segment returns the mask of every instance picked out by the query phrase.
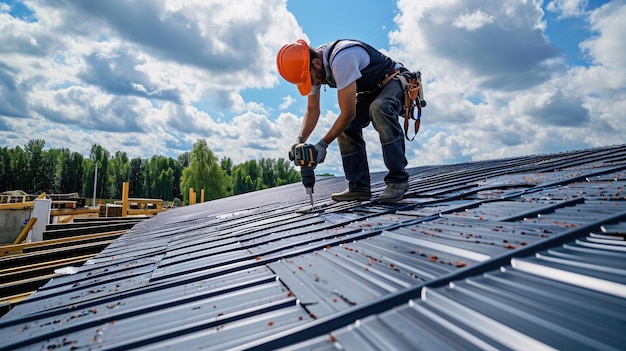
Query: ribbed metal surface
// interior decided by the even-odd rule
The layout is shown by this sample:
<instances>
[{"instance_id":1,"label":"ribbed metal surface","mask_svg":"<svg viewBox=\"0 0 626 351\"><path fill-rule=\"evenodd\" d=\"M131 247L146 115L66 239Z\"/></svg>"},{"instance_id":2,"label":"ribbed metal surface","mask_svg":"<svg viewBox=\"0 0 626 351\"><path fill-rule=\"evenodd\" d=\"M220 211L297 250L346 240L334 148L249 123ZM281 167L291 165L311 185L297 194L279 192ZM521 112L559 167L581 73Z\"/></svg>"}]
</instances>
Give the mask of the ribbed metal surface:
<instances>
[{"instance_id":1,"label":"ribbed metal surface","mask_svg":"<svg viewBox=\"0 0 626 351\"><path fill-rule=\"evenodd\" d=\"M626 229L626 222L622 221L618 225L621 235L591 234L586 237L523 258L513 257L509 265L465 279L451 281L445 286L435 288L423 287L419 296L385 312L360 319L346 327L331 331L326 335L287 348L293 350L317 349L392 350L416 349L437 350L459 349L468 350L551 350L623 350L626 340L623 330L626 320L626 270L624 233Z\"/></svg>"},{"instance_id":2,"label":"ribbed metal surface","mask_svg":"<svg viewBox=\"0 0 626 351\"><path fill-rule=\"evenodd\" d=\"M622 331L626 322L626 179L626 145L566 153L413 169L407 198L396 205L324 202L330 192L342 190L346 183L337 178L321 179L315 189L317 202L324 206L322 212L297 213L307 202L299 184L169 211L140 223L73 274L54 279L0 319L0 350L52 349L204 349L383 350L428 349L623 349L626 341ZM377 183L374 192L382 191L382 183Z\"/></svg>"}]
</instances>

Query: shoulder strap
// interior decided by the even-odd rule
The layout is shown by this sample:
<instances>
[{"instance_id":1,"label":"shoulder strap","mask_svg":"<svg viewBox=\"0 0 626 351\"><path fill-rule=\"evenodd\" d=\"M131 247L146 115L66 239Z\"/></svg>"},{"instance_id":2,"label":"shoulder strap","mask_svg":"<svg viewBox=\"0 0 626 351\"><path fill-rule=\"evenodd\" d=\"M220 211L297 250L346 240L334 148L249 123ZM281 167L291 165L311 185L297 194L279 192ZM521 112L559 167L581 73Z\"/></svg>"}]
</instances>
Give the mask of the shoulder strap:
<instances>
[{"instance_id":1,"label":"shoulder strap","mask_svg":"<svg viewBox=\"0 0 626 351\"><path fill-rule=\"evenodd\" d=\"M330 59L331 54L334 49L341 39L339 40L337 40L332 44L331 45L327 50L328 55L328 59Z\"/></svg>"}]
</instances>

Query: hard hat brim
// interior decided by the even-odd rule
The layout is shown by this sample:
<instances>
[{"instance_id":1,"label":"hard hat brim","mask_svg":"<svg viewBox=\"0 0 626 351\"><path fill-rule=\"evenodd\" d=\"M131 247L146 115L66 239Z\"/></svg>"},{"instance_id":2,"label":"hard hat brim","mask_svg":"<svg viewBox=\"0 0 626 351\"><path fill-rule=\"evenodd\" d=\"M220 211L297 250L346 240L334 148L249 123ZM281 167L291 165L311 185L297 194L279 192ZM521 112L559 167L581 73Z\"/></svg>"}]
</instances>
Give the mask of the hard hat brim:
<instances>
[{"instance_id":1,"label":"hard hat brim","mask_svg":"<svg viewBox=\"0 0 626 351\"><path fill-rule=\"evenodd\" d=\"M308 96L312 89L312 86L311 77L309 73L305 82L297 85L298 90L302 96ZM310 72L310 68L309 71Z\"/></svg>"},{"instance_id":2,"label":"hard hat brim","mask_svg":"<svg viewBox=\"0 0 626 351\"><path fill-rule=\"evenodd\" d=\"M305 48L305 58L306 56L304 69L306 73L306 79L304 83L296 85L301 95L304 96L308 95L311 92L312 86L310 71L310 65L308 45L306 41L302 39L296 41L300 44Z\"/></svg>"}]
</instances>

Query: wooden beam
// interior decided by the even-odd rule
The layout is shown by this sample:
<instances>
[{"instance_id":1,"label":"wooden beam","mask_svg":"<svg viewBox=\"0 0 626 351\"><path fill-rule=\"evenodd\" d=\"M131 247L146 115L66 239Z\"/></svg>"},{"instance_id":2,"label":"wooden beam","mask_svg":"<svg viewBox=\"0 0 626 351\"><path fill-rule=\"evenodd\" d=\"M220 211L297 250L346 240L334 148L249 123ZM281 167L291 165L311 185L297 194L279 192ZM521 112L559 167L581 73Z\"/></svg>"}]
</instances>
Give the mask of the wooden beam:
<instances>
[{"instance_id":1,"label":"wooden beam","mask_svg":"<svg viewBox=\"0 0 626 351\"><path fill-rule=\"evenodd\" d=\"M128 212L128 215L136 216L143 215L151 216L163 212L162 210L158 209L152 209L154 210L146 209L130 209L126 212Z\"/></svg>"},{"instance_id":2,"label":"wooden beam","mask_svg":"<svg viewBox=\"0 0 626 351\"><path fill-rule=\"evenodd\" d=\"M122 217L126 217L129 207L129 200L128 196L129 188L129 182L123 182L122 195Z\"/></svg>"},{"instance_id":3,"label":"wooden beam","mask_svg":"<svg viewBox=\"0 0 626 351\"><path fill-rule=\"evenodd\" d=\"M75 209L77 206L77 201L67 200L52 200L51 203L52 208L68 208Z\"/></svg>"},{"instance_id":4,"label":"wooden beam","mask_svg":"<svg viewBox=\"0 0 626 351\"><path fill-rule=\"evenodd\" d=\"M43 232L44 241L55 239L75 237L76 238L85 235L126 230L129 230L139 222L128 221L130 222L118 222L107 224L103 224L99 226L86 226L75 228L59 229L51 230L47 230Z\"/></svg>"},{"instance_id":5,"label":"wooden beam","mask_svg":"<svg viewBox=\"0 0 626 351\"><path fill-rule=\"evenodd\" d=\"M43 250L32 251L17 255L5 256L0 259L0 265L5 268L0 271L0 273L7 273L12 270L19 269L27 269L32 266L44 265L49 263L64 259L72 259L88 255L92 255L100 253L107 246L114 242L115 238L112 239L87 243L82 243L75 245L59 247Z\"/></svg>"},{"instance_id":6,"label":"wooden beam","mask_svg":"<svg viewBox=\"0 0 626 351\"><path fill-rule=\"evenodd\" d=\"M95 254L90 254L68 258L65 258L57 260L42 262L34 264L23 265L15 267L0 270L0 282L5 278L15 274L21 274L26 273L30 271L36 271L42 269L53 267L54 268L61 266L65 266L82 262L86 261L98 253L93 253Z\"/></svg>"},{"instance_id":7,"label":"wooden beam","mask_svg":"<svg viewBox=\"0 0 626 351\"><path fill-rule=\"evenodd\" d=\"M8 302L11 307L9 309L16 304L22 300L28 297L37 291L31 291L29 292L23 293L10 296L7 297L2 299L3 303L4 301Z\"/></svg>"},{"instance_id":8,"label":"wooden beam","mask_svg":"<svg viewBox=\"0 0 626 351\"><path fill-rule=\"evenodd\" d=\"M78 237L70 237L48 240L39 242L4 245L0 246L0 257L11 255L23 254L26 251L32 251L33 249L44 250L48 247L57 247L63 245L68 245L96 241L97 239L101 239L105 240L114 239L126 233L125 229L120 231L113 231L102 233L82 235Z\"/></svg>"},{"instance_id":9,"label":"wooden beam","mask_svg":"<svg viewBox=\"0 0 626 351\"><path fill-rule=\"evenodd\" d=\"M93 214L97 215L99 213L99 209L97 207L93 208L89 208L85 207L84 208L68 209L70 208L60 209L51 209L50 214L51 212L51 216L76 215L81 214Z\"/></svg>"},{"instance_id":10,"label":"wooden beam","mask_svg":"<svg viewBox=\"0 0 626 351\"><path fill-rule=\"evenodd\" d=\"M38 289L49 281L59 274L54 273L54 268L50 268L48 274L42 274L17 280L13 280L8 283L0 284L0 298L4 298L11 295L27 292Z\"/></svg>"},{"instance_id":11,"label":"wooden beam","mask_svg":"<svg viewBox=\"0 0 626 351\"><path fill-rule=\"evenodd\" d=\"M64 224L68 223L73 220L74 216L72 215L64 215L66 216L61 216L61 218L59 218L57 223L61 223Z\"/></svg>"},{"instance_id":12,"label":"wooden beam","mask_svg":"<svg viewBox=\"0 0 626 351\"><path fill-rule=\"evenodd\" d=\"M44 263L36 265L29 265L20 267L17 269L4 270L0 271L0 301L12 300L13 296L25 294L28 296L47 283L52 278L62 275L54 272L57 269L72 265L79 266L97 254L91 254L69 259L63 259Z\"/></svg>"},{"instance_id":13,"label":"wooden beam","mask_svg":"<svg viewBox=\"0 0 626 351\"><path fill-rule=\"evenodd\" d=\"M34 206L34 202L32 201L27 201L29 202L13 203L6 203L0 204L0 210L24 210L28 209L32 210Z\"/></svg>"},{"instance_id":14,"label":"wooden beam","mask_svg":"<svg viewBox=\"0 0 626 351\"><path fill-rule=\"evenodd\" d=\"M18 235L14 242L14 244L18 244L24 242L26 238L28 233L37 220L37 218L33 217L31 217L25 226L22 230Z\"/></svg>"},{"instance_id":15,"label":"wooden beam","mask_svg":"<svg viewBox=\"0 0 626 351\"><path fill-rule=\"evenodd\" d=\"M23 291L29 289L19 288L21 289L15 288L20 286L37 284L37 282L45 279L49 279L51 274L54 274L55 269L71 266L81 266L88 260L97 254L90 254L70 259L65 259L47 262L35 265L30 265L18 267L20 269L12 269L0 271L0 294L5 296L20 289ZM45 280L44 282L38 286L45 284Z\"/></svg>"},{"instance_id":16,"label":"wooden beam","mask_svg":"<svg viewBox=\"0 0 626 351\"><path fill-rule=\"evenodd\" d=\"M189 188L189 204L191 205L196 204L196 193L195 193L193 188Z\"/></svg>"}]
</instances>

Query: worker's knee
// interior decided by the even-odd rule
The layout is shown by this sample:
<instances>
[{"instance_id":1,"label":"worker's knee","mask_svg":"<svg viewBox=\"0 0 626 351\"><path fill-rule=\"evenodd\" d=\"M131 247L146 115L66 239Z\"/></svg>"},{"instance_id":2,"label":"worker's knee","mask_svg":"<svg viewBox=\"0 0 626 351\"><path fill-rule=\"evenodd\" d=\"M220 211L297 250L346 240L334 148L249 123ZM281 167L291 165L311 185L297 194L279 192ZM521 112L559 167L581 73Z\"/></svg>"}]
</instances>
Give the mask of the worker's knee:
<instances>
[{"instance_id":1,"label":"worker's knee","mask_svg":"<svg viewBox=\"0 0 626 351\"><path fill-rule=\"evenodd\" d=\"M392 142L403 136L401 127L398 118L398 114L392 104L386 104L380 106L380 109L376 110L372 110L372 123L374 127L378 132L380 136L380 139L383 144Z\"/></svg>"},{"instance_id":2,"label":"worker's knee","mask_svg":"<svg viewBox=\"0 0 626 351\"><path fill-rule=\"evenodd\" d=\"M351 133L348 129L338 136L337 140L341 155L344 156L351 155L360 152L365 149L365 143L360 133Z\"/></svg>"}]
</instances>

